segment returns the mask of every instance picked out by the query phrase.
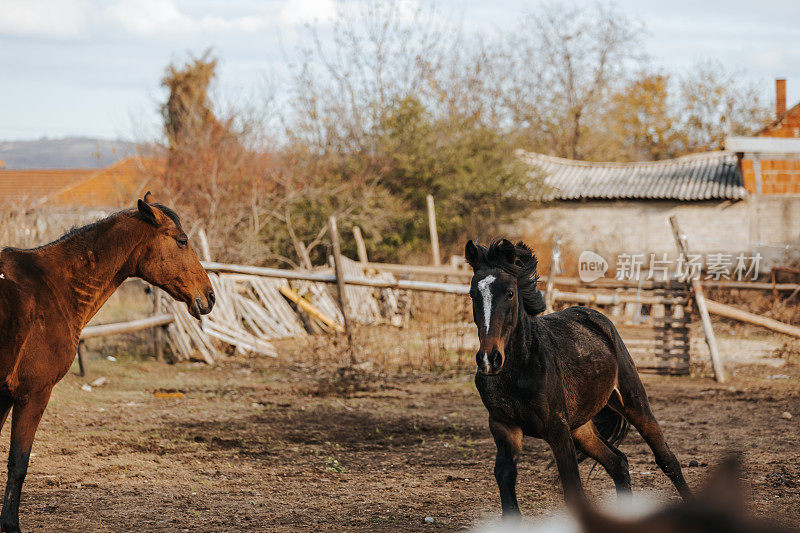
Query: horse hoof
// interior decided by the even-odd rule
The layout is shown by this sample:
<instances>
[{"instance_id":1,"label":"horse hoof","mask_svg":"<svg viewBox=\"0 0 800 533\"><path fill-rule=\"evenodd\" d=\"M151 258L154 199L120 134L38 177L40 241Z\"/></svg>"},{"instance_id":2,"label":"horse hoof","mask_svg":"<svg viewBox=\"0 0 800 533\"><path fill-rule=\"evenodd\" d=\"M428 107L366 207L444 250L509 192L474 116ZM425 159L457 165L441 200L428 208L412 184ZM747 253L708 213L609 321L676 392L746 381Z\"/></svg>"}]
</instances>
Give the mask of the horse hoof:
<instances>
[{"instance_id":1,"label":"horse hoof","mask_svg":"<svg viewBox=\"0 0 800 533\"><path fill-rule=\"evenodd\" d=\"M502 512L502 522L509 524L516 524L521 522L521 515L519 510L510 510Z\"/></svg>"}]
</instances>

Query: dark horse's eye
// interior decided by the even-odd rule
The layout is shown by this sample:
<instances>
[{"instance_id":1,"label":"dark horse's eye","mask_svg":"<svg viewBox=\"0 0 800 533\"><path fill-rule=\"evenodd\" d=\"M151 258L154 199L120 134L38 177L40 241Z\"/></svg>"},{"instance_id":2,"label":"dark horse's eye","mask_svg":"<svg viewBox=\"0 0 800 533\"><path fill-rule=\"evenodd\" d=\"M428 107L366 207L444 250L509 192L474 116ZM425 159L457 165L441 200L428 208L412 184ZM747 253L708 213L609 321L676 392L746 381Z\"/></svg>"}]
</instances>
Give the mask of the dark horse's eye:
<instances>
[{"instance_id":1,"label":"dark horse's eye","mask_svg":"<svg viewBox=\"0 0 800 533\"><path fill-rule=\"evenodd\" d=\"M506 295L508 300L512 300L515 294L515 293L514 289L508 289Z\"/></svg>"},{"instance_id":2,"label":"dark horse's eye","mask_svg":"<svg viewBox=\"0 0 800 533\"><path fill-rule=\"evenodd\" d=\"M185 238L181 238L177 240L177 243L179 247L184 248L188 246L188 240Z\"/></svg>"}]
</instances>

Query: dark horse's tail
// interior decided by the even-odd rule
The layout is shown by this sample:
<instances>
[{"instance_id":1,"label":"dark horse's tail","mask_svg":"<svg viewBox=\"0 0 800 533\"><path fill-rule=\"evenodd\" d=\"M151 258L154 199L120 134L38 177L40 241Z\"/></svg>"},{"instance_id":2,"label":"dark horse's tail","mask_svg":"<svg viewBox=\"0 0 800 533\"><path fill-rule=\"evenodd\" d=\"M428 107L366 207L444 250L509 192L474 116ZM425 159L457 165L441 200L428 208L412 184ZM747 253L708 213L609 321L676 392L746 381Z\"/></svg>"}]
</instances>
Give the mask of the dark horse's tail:
<instances>
[{"instance_id":1,"label":"dark horse's tail","mask_svg":"<svg viewBox=\"0 0 800 533\"><path fill-rule=\"evenodd\" d=\"M592 419L600 435L605 442L615 447L619 445L629 431L630 425L624 417L608 406L604 406ZM581 452L577 452L578 460L580 463L588 457Z\"/></svg>"}]
</instances>

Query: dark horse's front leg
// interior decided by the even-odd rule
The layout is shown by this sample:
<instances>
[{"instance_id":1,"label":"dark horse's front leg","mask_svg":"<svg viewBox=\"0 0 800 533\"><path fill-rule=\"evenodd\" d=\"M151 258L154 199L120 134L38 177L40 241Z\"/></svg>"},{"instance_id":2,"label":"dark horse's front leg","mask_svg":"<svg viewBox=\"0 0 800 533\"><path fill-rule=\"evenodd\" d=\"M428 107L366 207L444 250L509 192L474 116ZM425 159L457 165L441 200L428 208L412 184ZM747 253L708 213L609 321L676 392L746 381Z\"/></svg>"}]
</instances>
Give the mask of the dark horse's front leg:
<instances>
[{"instance_id":1,"label":"dark horse's front leg","mask_svg":"<svg viewBox=\"0 0 800 533\"><path fill-rule=\"evenodd\" d=\"M500 492L503 520L519 522L520 518L520 513L516 495L517 461L521 450L523 434L519 427L498 422L490 417L489 426L497 447L497 452L494 473Z\"/></svg>"},{"instance_id":2,"label":"dark horse's front leg","mask_svg":"<svg viewBox=\"0 0 800 533\"><path fill-rule=\"evenodd\" d=\"M0 530L4 533L13 533L20 532L19 521L19 508L22 485L26 475L34 436L49 398L50 392L49 390L30 397L23 403L14 403L12 413L11 443L9 452L8 471L8 477L2 511L0 515Z\"/></svg>"},{"instance_id":3,"label":"dark horse's front leg","mask_svg":"<svg viewBox=\"0 0 800 533\"><path fill-rule=\"evenodd\" d=\"M557 419L550 422L545 429L544 439L550 446L554 455L566 502L570 507L574 508L582 502L585 497L579 473L575 445L568 425L563 420Z\"/></svg>"}]
</instances>

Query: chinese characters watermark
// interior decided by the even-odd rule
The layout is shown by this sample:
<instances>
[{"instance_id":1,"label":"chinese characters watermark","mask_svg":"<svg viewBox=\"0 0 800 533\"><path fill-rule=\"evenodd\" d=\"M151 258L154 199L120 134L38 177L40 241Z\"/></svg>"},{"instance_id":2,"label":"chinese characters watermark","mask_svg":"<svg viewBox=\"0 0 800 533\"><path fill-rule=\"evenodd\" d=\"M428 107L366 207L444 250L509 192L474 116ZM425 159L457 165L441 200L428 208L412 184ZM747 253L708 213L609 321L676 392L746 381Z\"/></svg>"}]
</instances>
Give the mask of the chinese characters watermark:
<instances>
[{"instance_id":1,"label":"chinese characters watermark","mask_svg":"<svg viewBox=\"0 0 800 533\"><path fill-rule=\"evenodd\" d=\"M681 254L675 259L669 259L667 254L634 254L622 253L617 256L616 280L638 281L644 279L648 280L665 281L669 279L676 279L683 282L702 279L715 281L726 280L744 281L757 279L759 272L759 267L762 257L760 253L753 255L747 255L743 253L736 255L725 253L708 253L704 258L702 254ZM642 275L643 271L647 274L643 279Z\"/></svg>"}]
</instances>

